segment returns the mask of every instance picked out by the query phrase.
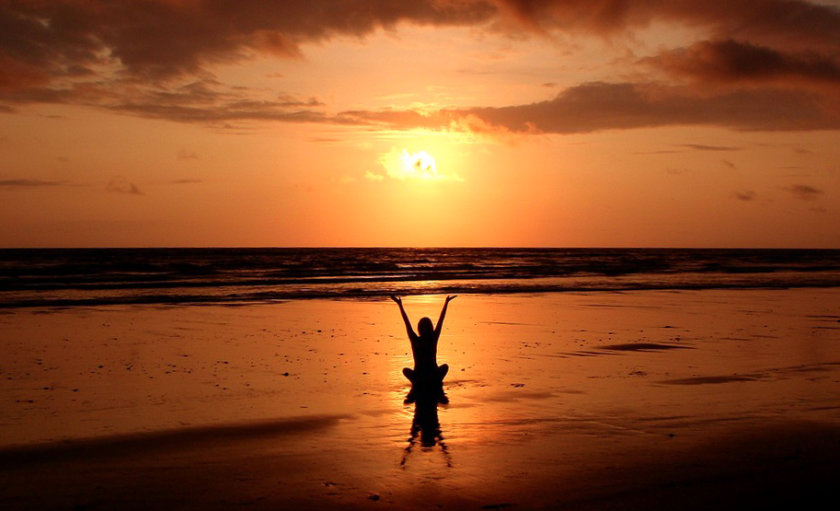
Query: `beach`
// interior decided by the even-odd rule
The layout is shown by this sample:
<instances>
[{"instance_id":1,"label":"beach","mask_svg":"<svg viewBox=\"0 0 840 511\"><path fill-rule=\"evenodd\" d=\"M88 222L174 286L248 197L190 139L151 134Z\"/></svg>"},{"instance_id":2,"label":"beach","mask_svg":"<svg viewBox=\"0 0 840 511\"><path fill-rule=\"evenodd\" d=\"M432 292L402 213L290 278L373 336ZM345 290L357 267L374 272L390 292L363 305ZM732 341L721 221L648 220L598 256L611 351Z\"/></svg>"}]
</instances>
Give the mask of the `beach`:
<instances>
[{"instance_id":1,"label":"beach","mask_svg":"<svg viewBox=\"0 0 840 511\"><path fill-rule=\"evenodd\" d=\"M840 0L684 1L462 0L263 0L0 0L0 511L454 510L681 511L823 510L835 499L840 460Z\"/></svg>"},{"instance_id":2,"label":"beach","mask_svg":"<svg viewBox=\"0 0 840 511\"><path fill-rule=\"evenodd\" d=\"M403 403L410 386L400 372L413 361L396 305L383 299L313 300L227 305L108 305L89 307L12 309L0 315L3 420L0 426L0 504L5 509L280 509L307 508L480 509L660 509L757 508L780 502L806 507L832 488L840 446L840 292L835 288L816 288L461 295L451 304L437 356L451 367L444 386L449 404ZM442 295L405 297L405 306L414 323L423 315L437 320Z\"/></svg>"}]
</instances>

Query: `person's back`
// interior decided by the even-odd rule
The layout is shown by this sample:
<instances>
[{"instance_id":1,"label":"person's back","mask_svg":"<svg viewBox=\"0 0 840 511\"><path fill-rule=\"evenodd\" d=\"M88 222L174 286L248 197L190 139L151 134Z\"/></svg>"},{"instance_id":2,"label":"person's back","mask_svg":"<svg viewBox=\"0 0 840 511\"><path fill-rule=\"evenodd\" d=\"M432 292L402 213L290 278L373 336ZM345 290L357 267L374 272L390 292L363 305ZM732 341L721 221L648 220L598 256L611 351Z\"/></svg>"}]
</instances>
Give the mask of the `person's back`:
<instances>
[{"instance_id":1,"label":"person's back","mask_svg":"<svg viewBox=\"0 0 840 511\"><path fill-rule=\"evenodd\" d=\"M447 296L438 321L437 326L433 326L431 319L427 317L422 318L418 323L418 329L419 335L413 331L410 322L399 297L392 295L391 299L398 304L404 321L411 345L414 362L414 370L405 368L402 373L414 384L420 380L441 382L448 371L448 365L444 364L438 367L436 358L438 342L448 305L456 296Z\"/></svg>"},{"instance_id":2,"label":"person's back","mask_svg":"<svg viewBox=\"0 0 840 511\"><path fill-rule=\"evenodd\" d=\"M418 323L418 336L410 336L410 340L414 359L414 371L421 374L430 372L437 369L437 362L436 357L438 340L439 336L435 332L430 318L424 317Z\"/></svg>"}]
</instances>

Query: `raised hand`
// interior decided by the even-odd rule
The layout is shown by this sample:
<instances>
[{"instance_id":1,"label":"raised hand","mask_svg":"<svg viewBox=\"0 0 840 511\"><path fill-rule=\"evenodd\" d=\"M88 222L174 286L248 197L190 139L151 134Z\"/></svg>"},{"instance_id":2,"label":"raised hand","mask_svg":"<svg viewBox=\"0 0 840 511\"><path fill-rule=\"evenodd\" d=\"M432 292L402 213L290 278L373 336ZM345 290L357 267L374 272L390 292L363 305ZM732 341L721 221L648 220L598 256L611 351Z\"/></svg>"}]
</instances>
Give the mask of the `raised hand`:
<instances>
[{"instance_id":1,"label":"raised hand","mask_svg":"<svg viewBox=\"0 0 840 511\"><path fill-rule=\"evenodd\" d=\"M395 295L390 295L390 297L394 302L398 304L400 312L406 328L407 333L409 337L412 341L418 337L414 332L409 319L406 313L402 304L401 298Z\"/></svg>"},{"instance_id":2,"label":"raised hand","mask_svg":"<svg viewBox=\"0 0 840 511\"><path fill-rule=\"evenodd\" d=\"M444 304L441 310L440 316L434 331L435 333L435 338L439 337L443 324L449 302L457 297L457 295L448 295L445 300Z\"/></svg>"}]
</instances>

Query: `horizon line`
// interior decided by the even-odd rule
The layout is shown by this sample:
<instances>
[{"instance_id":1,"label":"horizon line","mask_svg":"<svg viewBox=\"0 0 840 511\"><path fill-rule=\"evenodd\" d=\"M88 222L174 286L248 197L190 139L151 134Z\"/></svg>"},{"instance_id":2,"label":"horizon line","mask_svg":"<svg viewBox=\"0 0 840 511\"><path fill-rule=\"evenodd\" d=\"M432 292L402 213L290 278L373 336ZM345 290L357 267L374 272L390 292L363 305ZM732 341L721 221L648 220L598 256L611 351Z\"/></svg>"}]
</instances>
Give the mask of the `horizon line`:
<instances>
[{"instance_id":1,"label":"horizon line","mask_svg":"<svg viewBox=\"0 0 840 511\"><path fill-rule=\"evenodd\" d=\"M484 249L491 250L495 249L528 250L840 250L840 247L786 246L736 246L732 247L716 246L597 246L560 246L538 245L487 245L419 246L331 245L310 246L302 245L223 245L193 246L189 245L179 246L166 245L134 246L34 246L0 247L0 251L13 250L210 250L214 249L233 250L247 249L251 250L262 249L291 250L333 250L350 249L357 250L361 249L372 250L451 250Z\"/></svg>"}]
</instances>

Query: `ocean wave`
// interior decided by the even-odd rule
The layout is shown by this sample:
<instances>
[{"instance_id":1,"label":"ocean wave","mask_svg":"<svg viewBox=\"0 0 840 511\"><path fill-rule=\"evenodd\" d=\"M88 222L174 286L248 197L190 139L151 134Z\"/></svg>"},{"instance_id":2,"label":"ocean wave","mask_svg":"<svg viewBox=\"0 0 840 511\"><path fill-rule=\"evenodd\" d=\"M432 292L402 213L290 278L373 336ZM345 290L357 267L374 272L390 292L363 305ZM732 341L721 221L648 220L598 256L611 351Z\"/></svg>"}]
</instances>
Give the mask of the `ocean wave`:
<instances>
[{"instance_id":1,"label":"ocean wave","mask_svg":"<svg viewBox=\"0 0 840 511\"><path fill-rule=\"evenodd\" d=\"M117 304L235 303L318 298L376 299L392 294L477 293L516 293L669 289L818 287L840 286L840 250L713 250L657 249L444 249L96 249L74 250L0 250L0 304L1 308Z\"/></svg>"}]
</instances>

